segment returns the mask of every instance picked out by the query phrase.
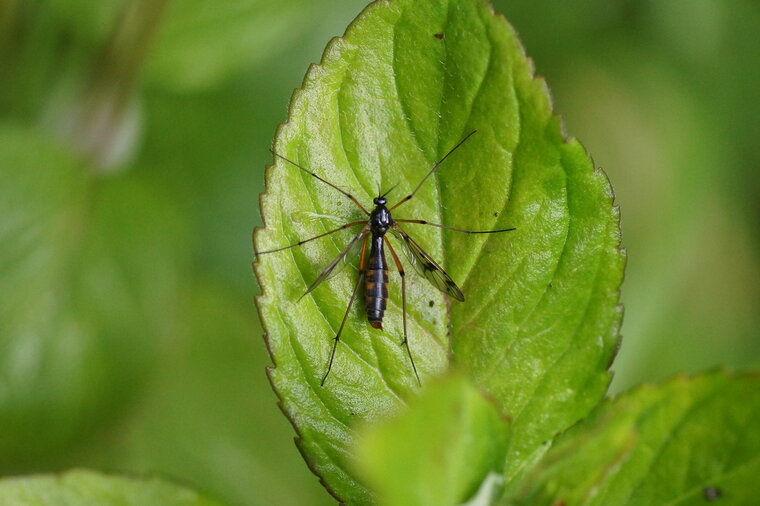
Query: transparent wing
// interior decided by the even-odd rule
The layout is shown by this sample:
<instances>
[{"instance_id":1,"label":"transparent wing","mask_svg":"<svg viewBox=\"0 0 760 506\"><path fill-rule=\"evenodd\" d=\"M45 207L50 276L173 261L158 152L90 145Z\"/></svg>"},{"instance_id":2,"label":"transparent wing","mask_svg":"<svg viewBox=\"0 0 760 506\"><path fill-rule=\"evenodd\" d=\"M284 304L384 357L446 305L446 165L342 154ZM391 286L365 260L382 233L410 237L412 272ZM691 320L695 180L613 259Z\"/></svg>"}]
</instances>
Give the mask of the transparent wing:
<instances>
[{"instance_id":1,"label":"transparent wing","mask_svg":"<svg viewBox=\"0 0 760 506\"><path fill-rule=\"evenodd\" d=\"M326 214L322 214L306 211L295 211L290 216L290 218L293 222L301 224L312 224L318 222L323 222L325 221L330 222L332 227L340 225L346 222L346 218L344 217Z\"/></svg>"},{"instance_id":2,"label":"transparent wing","mask_svg":"<svg viewBox=\"0 0 760 506\"><path fill-rule=\"evenodd\" d=\"M325 278L325 280L329 280L344 272L346 267L350 266L358 271L358 259L362 246L363 240L359 240L351 243L353 245L343 257L341 261L335 267Z\"/></svg>"},{"instance_id":3,"label":"transparent wing","mask_svg":"<svg viewBox=\"0 0 760 506\"><path fill-rule=\"evenodd\" d=\"M408 235L396 225L389 230L397 238L405 255L410 263L418 273L427 279L433 286L460 301L464 301L464 296L462 292L446 272Z\"/></svg>"},{"instance_id":4,"label":"transparent wing","mask_svg":"<svg viewBox=\"0 0 760 506\"><path fill-rule=\"evenodd\" d=\"M319 222L328 227L333 227L345 224L347 218L337 216L305 211L295 211L290 216L293 222L302 224L306 223L311 224ZM325 279L329 280L335 277L339 274L344 271L347 265L352 265L358 269L358 265L357 258L361 249L361 245L362 241L358 241L354 245L344 257L342 262L335 267L332 271ZM329 224L323 223L328 221Z\"/></svg>"},{"instance_id":5,"label":"transparent wing","mask_svg":"<svg viewBox=\"0 0 760 506\"><path fill-rule=\"evenodd\" d=\"M361 239L364 238L369 231L369 227L365 227L353 238L341 252L322 272L314 282L310 285L305 293L300 297L302 298L312 291L323 281L331 277L331 274L339 264L341 264L343 260L355 247L361 243Z\"/></svg>"}]
</instances>

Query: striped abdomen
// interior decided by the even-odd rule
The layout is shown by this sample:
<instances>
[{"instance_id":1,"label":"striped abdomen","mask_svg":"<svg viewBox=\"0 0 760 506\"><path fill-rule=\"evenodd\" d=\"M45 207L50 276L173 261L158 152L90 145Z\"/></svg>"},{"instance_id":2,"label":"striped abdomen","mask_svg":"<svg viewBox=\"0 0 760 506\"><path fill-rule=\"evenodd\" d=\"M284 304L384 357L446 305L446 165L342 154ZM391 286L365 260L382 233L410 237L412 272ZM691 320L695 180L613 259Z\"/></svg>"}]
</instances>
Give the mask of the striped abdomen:
<instances>
[{"instance_id":1,"label":"striped abdomen","mask_svg":"<svg viewBox=\"0 0 760 506\"><path fill-rule=\"evenodd\" d=\"M388 270L384 253L384 241L382 236L373 236L366 275L365 290L365 299L367 315L369 321L372 326L377 329L382 329L382 321L385 310L387 306L388 290Z\"/></svg>"}]
</instances>

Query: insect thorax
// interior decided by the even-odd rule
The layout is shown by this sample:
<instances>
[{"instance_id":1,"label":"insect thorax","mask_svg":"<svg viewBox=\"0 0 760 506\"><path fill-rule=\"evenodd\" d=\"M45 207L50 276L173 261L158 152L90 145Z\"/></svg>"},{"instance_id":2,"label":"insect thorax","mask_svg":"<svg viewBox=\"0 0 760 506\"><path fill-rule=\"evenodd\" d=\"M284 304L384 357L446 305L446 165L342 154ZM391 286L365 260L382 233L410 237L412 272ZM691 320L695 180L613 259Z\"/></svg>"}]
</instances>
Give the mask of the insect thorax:
<instances>
[{"instance_id":1,"label":"insect thorax","mask_svg":"<svg viewBox=\"0 0 760 506\"><path fill-rule=\"evenodd\" d=\"M390 212L384 204L377 204L370 215L369 222L370 228L373 235L383 236L394 223Z\"/></svg>"}]
</instances>

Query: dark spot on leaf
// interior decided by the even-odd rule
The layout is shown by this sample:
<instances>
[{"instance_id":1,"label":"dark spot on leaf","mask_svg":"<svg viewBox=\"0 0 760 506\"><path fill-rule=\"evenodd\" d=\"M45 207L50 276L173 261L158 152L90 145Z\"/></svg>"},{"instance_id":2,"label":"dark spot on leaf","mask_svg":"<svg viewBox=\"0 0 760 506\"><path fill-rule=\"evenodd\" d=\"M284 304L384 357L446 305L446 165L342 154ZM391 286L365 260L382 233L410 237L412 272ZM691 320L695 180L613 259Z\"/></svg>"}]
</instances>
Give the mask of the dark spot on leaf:
<instances>
[{"instance_id":1,"label":"dark spot on leaf","mask_svg":"<svg viewBox=\"0 0 760 506\"><path fill-rule=\"evenodd\" d=\"M434 38L435 37L440 40L443 40L445 37L445 33L443 32L438 33L434 34Z\"/></svg>"},{"instance_id":2,"label":"dark spot on leaf","mask_svg":"<svg viewBox=\"0 0 760 506\"><path fill-rule=\"evenodd\" d=\"M434 301L432 300L430 300L428 304L429 304L429 307L433 307L434 305Z\"/></svg>"},{"instance_id":3,"label":"dark spot on leaf","mask_svg":"<svg viewBox=\"0 0 760 506\"><path fill-rule=\"evenodd\" d=\"M498 217L499 216L499 212L497 211L493 213L494 218L495 217Z\"/></svg>"},{"instance_id":4,"label":"dark spot on leaf","mask_svg":"<svg viewBox=\"0 0 760 506\"><path fill-rule=\"evenodd\" d=\"M553 283L550 281L548 285L548 288L553 288Z\"/></svg>"},{"instance_id":5,"label":"dark spot on leaf","mask_svg":"<svg viewBox=\"0 0 760 506\"><path fill-rule=\"evenodd\" d=\"M715 501L719 499L722 495L722 490L719 488L710 486L703 489L703 494L704 498L708 501Z\"/></svg>"}]
</instances>

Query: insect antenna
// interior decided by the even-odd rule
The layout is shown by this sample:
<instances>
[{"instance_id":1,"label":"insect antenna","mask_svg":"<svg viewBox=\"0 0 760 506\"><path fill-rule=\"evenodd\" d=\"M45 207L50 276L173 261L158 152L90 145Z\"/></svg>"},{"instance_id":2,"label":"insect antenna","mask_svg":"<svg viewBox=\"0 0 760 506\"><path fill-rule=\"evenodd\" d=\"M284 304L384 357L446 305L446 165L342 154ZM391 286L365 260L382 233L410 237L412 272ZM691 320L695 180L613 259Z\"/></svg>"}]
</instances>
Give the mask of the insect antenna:
<instances>
[{"instance_id":1,"label":"insect antenna","mask_svg":"<svg viewBox=\"0 0 760 506\"><path fill-rule=\"evenodd\" d=\"M431 169L420 182L411 194L408 195L388 210L392 210L411 199L413 197L423 184L444 161L457 149L463 144L473 135L478 131L474 130L468 134L455 146L438 161L434 165Z\"/></svg>"},{"instance_id":2,"label":"insect antenna","mask_svg":"<svg viewBox=\"0 0 760 506\"><path fill-rule=\"evenodd\" d=\"M425 220L405 219L397 219L396 222L401 223L406 223L427 225L439 228L470 234L483 234L496 233L507 232L516 230L516 228L514 227L504 229L477 231L462 229L443 225L429 222Z\"/></svg>"},{"instance_id":3,"label":"insect antenna","mask_svg":"<svg viewBox=\"0 0 760 506\"><path fill-rule=\"evenodd\" d=\"M273 155L277 157L282 159L314 177L320 181L326 184L335 189L354 202L366 215L370 214L358 201L354 196L319 176L318 175L302 166L270 149Z\"/></svg>"},{"instance_id":4,"label":"insect antenna","mask_svg":"<svg viewBox=\"0 0 760 506\"><path fill-rule=\"evenodd\" d=\"M393 186L380 196L380 198L384 198L398 186L398 183L397 183L393 185Z\"/></svg>"}]
</instances>

